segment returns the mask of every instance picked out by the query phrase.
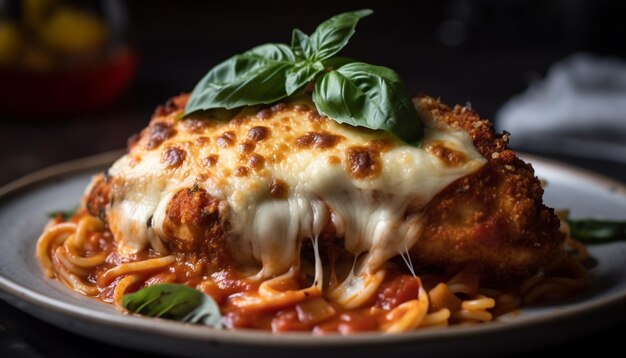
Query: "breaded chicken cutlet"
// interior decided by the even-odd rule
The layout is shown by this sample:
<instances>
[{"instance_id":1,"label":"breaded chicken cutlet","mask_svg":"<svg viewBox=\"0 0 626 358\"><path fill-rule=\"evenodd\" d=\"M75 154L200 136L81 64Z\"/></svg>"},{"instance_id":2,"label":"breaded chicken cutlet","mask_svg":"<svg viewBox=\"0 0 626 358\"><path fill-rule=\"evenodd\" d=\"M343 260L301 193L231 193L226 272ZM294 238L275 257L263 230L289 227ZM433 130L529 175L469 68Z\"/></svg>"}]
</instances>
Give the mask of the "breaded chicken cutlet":
<instances>
[{"instance_id":1,"label":"breaded chicken cutlet","mask_svg":"<svg viewBox=\"0 0 626 358\"><path fill-rule=\"evenodd\" d=\"M543 190L531 165L523 161L507 146L509 133L496 134L488 120L481 119L475 110L456 105L452 110L437 100L427 96L419 96L413 100L429 127L443 125L461 128L469 133L476 147L487 161L483 168L473 174L455 181L436 196L426 208L426 228L417 245L412 249L413 262L426 267L470 267L488 278L493 277L499 280L527 275L548 262L560 250L566 236L559 231L560 223L553 210L542 203Z\"/></svg>"},{"instance_id":2,"label":"breaded chicken cutlet","mask_svg":"<svg viewBox=\"0 0 626 358\"><path fill-rule=\"evenodd\" d=\"M548 262L562 246L564 235L559 232L559 219L542 202L543 191L531 166L518 158L507 146L508 135L494 133L491 123L479 117L475 110L459 106L451 109L436 99L419 95L413 101L427 128L444 132L455 131L469 137L478 152L464 151L461 145L433 135L422 143L423 151L445 169L466 168L443 178L444 183L432 183L418 176L416 186L423 182L441 189L426 199L418 191L393 194L384 191L405 168L397 168L385 157L402 145L386 134L338 124L319 115L312 105L285 103L242 113L228 123L195 118L179 120L188 96L181 94L157 109L149 127L129 142L129 154L109 171L107 178L99 178L88 193L87 206L89 212L107 219L114 236L131 251L141 249L149 244L146 220L162 241L163 251L184 253L198 252L211 257L216 265L225 260L262 264L268 276L283 272L292 264L283 250L297 250L286 240L296 241L319 236L322 256L331 245L343 255L358 255L368 251L370 268L400 253L408 241L413 265L420 269L462 268L480 273L487 281L524 276ZM400 244L396 249L380 248L371 237L377 235L376 228L360 228L375 219L388 220L379 205L370 203L385 200L391 202L393 210L403 210L393 225L402 225L401 221L413 223L413 237L385 238L385 245ZM268 214L269 228L253 229L259 223L241 211L259 203L288 202L279 215ZM311 180L341 180L345 174L356 183L358 194L351 193L339 184L326 183L331 189L307 188ZM270 243L260 243L263 229L284 234L283 241L268 239ZM312 211L289 202L300 200L299 196L313 196ZM356 200L370 207L363 210L342 207L342 200ZM392 196L409 194L416 198L397 203ZM328 167L338 169L341 175L323 172ZM386 235L408 235L403 231L382 228L393 231ZM128 200L140 192L140 199ZM156 193L148 201L146 193ZM396 172L386 177L385 170ZM162 195L166 187L170 194Z\"/></svg>"}]
</instances>

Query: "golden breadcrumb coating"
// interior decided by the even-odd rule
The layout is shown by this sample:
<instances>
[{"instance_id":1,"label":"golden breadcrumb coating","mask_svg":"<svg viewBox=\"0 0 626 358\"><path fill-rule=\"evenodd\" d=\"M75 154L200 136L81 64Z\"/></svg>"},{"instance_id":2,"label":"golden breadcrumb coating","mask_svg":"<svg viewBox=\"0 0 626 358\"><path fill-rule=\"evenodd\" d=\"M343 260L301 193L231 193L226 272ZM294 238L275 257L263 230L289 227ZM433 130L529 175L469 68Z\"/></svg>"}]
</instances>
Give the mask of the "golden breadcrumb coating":
<instances>
[{"instance_id":1,"label":"golden breadcrumb coating","mask_svg":"<svg viewBox=\"0 0 626 358\"><path fill-rule=\"evenodd\" d=\"M476 173L460 179L450 185L433 199L426 209L427 225L421 238L411 251L413 263L421 268L466 268L480 272L484 276L498 281L527 274L545 264L560 250L565 237L559 230L560 223L553 210L542 204L543 191L531 165L518 158L513 150L507 149L508 133L496 134L490 122L480 118L474 110L457 105L452 110L436 99L426 96L419 96L413 100L420 113L430 125L449 125L462 128L470 134L478 150L489 162Z\"/></svg>"}]
</instances>

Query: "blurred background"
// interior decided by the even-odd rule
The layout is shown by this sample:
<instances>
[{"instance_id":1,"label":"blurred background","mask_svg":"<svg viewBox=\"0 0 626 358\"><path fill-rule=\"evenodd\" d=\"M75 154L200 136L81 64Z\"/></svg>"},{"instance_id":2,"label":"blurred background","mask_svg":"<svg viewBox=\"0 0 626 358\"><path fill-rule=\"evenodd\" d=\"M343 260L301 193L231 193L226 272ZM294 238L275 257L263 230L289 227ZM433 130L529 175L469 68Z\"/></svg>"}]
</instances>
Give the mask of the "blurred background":
<instances>
[{"instance_id":1,"label":"blurred background","mask_svg":"<svg viewBox=\"0 0 626 358\"><path fill-rule=\"evenodd\" d=\"M190 90L211 67L231 55L265 42L289 42L292 29L296 27L311 33L319 22L339 12L368 7L376 13L360 22L355 36L342 54L397 69L412 93L425 92L451 105L470 103L482 116L504 124L504 129L513 133L512 144L523 151L578 158L580 153L567 153L568 142L544 149L534 132L522 127L529 119L545 123L541 114L548 111L528 103L528 93L519 98L529 87L535 98L560 98L565 93L606 93L607 89L613 91L609 103L591 103L602 108L617 103L626 106L626 68L619 66L626 55L626 26L620 1L596 0L501 1L487 0L412 1L412 11L406 3L391 1L331 1L301 2L277 1L243 5L239 2L171 1L124 1L0 0L0 184L54 163L123 147L128 137L146 125L154 108L176 94ZM594 129L581 131L614 144L626 143L625 115L617 113L618 130L610 125L602 133L594 124L593 109L578 110L569 101L562 106L585 116L580 120ZM582 89L545 85L552 70L560 64L566 78L577 77L566 72L582 61L587 63L592 75L582 79ZM622 82L610 83L618 76L611 72L598 76L592 72L610 67L604 63L607 59L617 60L616 72L622 74ZM572 113L561 113L549 119L562 135ZM621 154L603 157L596 160L620 161ZM552 100L542 104L552 109L561 102ZM505 106L513 97L518 104L512 109ZM580 84L580 79L564 82Z\"/></svg>"},{"instance_id":2,"label":"blurred background","mask_svg":"<svg viewBox=\"0 0 626 358\"><path fill-rule=\"evenodd\" d=\"M400 73L411 93L425 92L449 104L470 104L484 117L495 121L497 129L511 131L513 148L562 160L626 181L626 23L621 1L597 0L556 0L536 1L460 0L399 2L395 1L278 1L247 4L233 1L217 2L180 0L124 1L0 0L0 185L52 164L124 147L129 136L145 127L155 107L174 95L191 90L198 80L213 66L228 57L265 42L289 42L293 27L311 33L318 23L339 12L363 8L374 8L375 14L361 21L353 38L342 54L375 64L389 66ZM2 304L0 311L0 323L17 322L18 331L45 346L65 334L45 325L47 340L31 333L41 324Z\"/></svg>"}]
</instances>

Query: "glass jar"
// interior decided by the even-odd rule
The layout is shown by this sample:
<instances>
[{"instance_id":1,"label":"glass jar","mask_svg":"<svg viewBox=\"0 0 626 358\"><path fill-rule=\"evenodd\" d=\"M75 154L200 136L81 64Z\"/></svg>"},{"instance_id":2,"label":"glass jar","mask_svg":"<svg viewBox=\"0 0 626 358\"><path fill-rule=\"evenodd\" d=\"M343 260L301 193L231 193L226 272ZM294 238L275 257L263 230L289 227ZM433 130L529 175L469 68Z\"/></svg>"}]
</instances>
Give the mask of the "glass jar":
<instances>
[{"instance_id":1,"label":"glass jar","mask_svg":"<svg viewBox=\"0 0 626 358\"><path fill-rule=\"evenodd\" d=\"M135 55L126 40L127 14L123 1L118 0L84 1L58 0L0 0L0 112L20 116L58 115L84 112L110 104L129 85L135 70Z\"/></svg>"}]
</instances>

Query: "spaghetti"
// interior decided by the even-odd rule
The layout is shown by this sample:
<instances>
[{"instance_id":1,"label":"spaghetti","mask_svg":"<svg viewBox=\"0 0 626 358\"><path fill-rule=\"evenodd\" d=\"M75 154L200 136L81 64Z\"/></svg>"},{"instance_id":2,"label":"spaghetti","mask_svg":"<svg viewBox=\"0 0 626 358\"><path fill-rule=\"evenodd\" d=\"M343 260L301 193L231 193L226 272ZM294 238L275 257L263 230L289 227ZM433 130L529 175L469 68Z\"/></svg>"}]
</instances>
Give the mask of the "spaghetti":
<instances>
[{"instance_id":1,"label":"spaghetti","mask_svg":"<svg viewBox=\"0 0 626 358\"><path fill-rule=\"evenodd\" d=\"M342 334L371 330L393 333L405 332L427 327L492 321L495 317L515 310L525 305L559 299L586 288L589 284L588 274L583 264L588 255L583 245L568 237L562 251L550 262L534 274L510 287L493 288L480 285L481 277L477 274L462 270L452 274L423 273L415 277L410 266L390 261L377 274L381 282L363 304L350 308L339 303L332 293L340 280L332 279L330 274L339 275L341 263L336 260L321 259L315 244L312 263L304 250L299 263L285 274L263 280L254 279L239 270L233 261L218 271L210 270L201 257L192 258L182 254L161 254L151 249L127 257L118 253L115 240L105 222L83 210L64 222L60 216L50 222L39 239L36 254L47 276L57 278L76 291L114 304L122 311L121 300L124 294L158 283L184 283L212 296L220 306L224 317L223 322L228 328L258 328L276 332L306 330L319 334L338 332ZM567 226L562 226L562 232L567 233Z\"/></svg>"}]
</instances>

